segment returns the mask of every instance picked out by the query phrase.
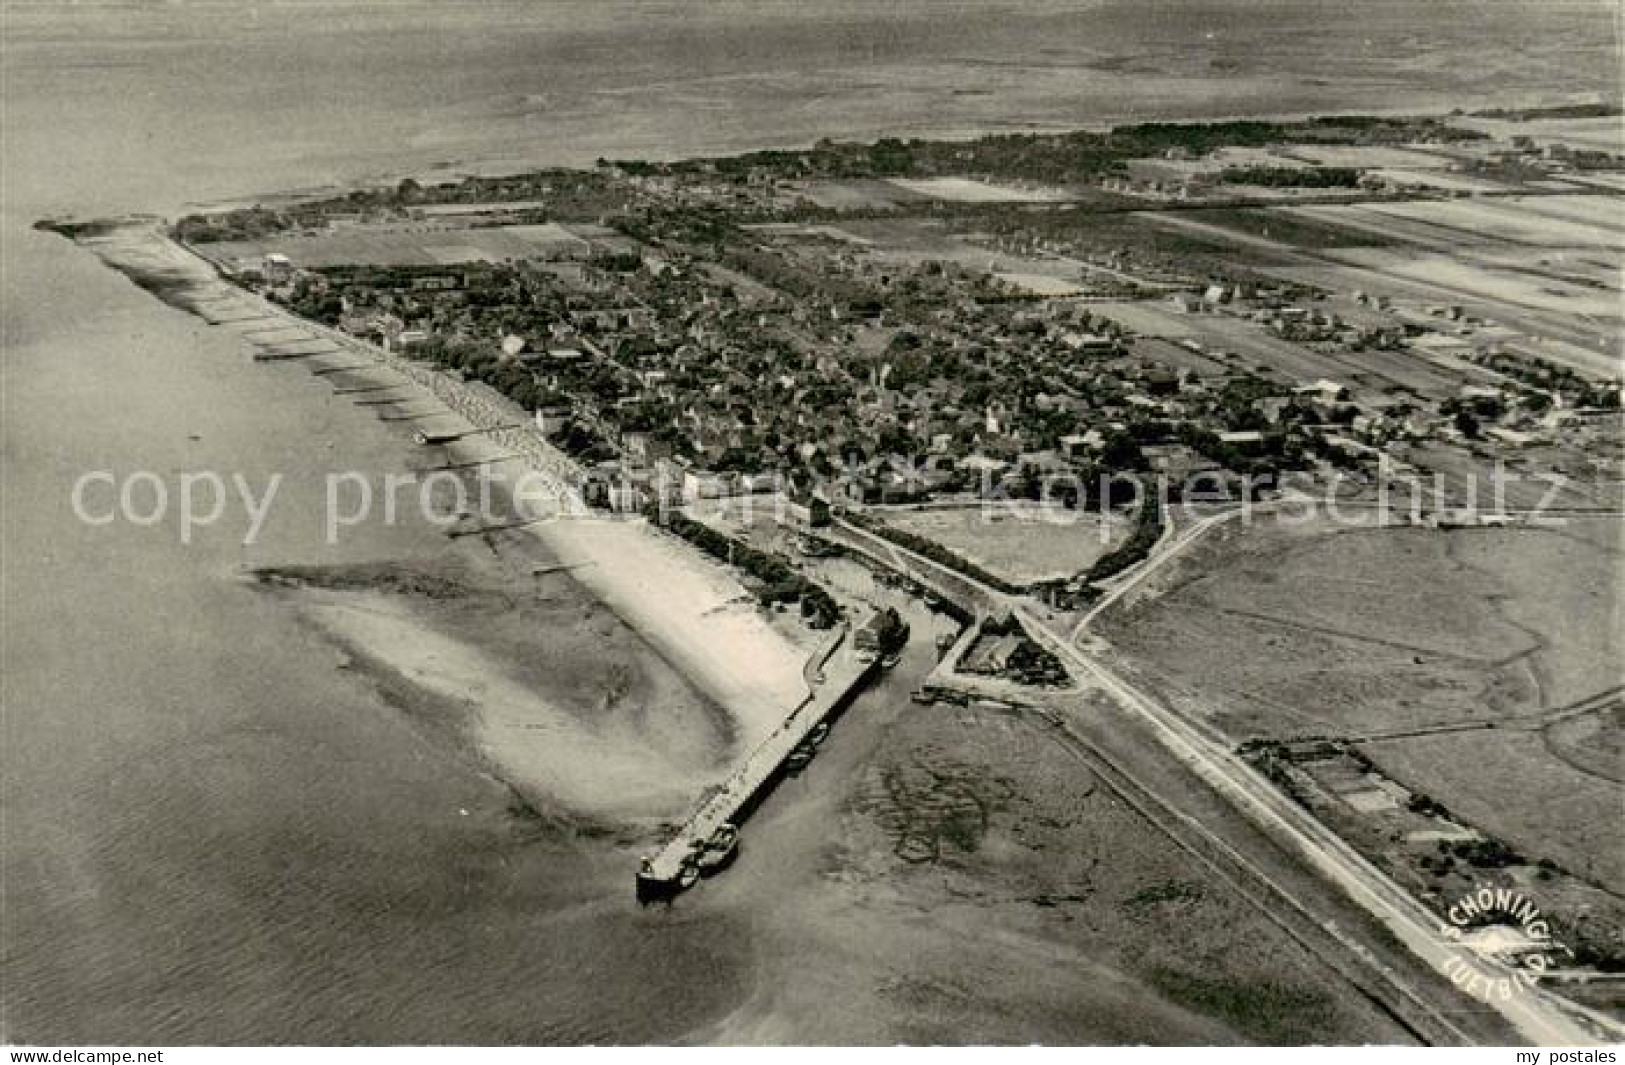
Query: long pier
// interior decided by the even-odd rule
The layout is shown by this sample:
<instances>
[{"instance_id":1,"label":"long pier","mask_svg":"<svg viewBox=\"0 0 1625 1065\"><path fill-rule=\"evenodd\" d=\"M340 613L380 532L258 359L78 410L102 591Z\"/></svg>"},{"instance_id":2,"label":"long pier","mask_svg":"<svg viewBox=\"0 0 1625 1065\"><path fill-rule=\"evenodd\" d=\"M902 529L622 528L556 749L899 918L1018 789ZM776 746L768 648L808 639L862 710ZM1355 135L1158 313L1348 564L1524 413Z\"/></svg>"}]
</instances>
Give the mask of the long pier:
<instances>
[{"instance_id":1,"label":"long pier","mask_svg":"<svg viewBox=\"0 0 1625 1065\"><path fill-rule=\"evenodd\" d=\"M822 682L750 753L735 771L696 809L670 842L656 854L645 857L637 877L637 895L643 901L672 897L694 883L700 874L697 859L702 849L724 825L737 826L781 776L786 760L819 726L842 711L856 692L882 666L874 654L852 647L852 629L821 665Z\"/></svg>"}]
</instances>

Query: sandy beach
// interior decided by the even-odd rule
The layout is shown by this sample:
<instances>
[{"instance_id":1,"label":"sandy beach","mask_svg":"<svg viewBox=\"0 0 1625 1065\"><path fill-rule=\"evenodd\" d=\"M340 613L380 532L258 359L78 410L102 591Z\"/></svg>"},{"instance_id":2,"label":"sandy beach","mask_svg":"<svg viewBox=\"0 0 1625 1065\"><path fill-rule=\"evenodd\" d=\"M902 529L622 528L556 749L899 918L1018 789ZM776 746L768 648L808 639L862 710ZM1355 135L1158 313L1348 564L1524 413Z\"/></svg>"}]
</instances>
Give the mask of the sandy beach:
<instances>
[{"instance_id":1,"label":"sandy beach","mask_svg":"<svg viewBox=\"0 0 1625 1065\"><path fill-rule=\"evenodd\" d=\"M545 484L545 503L522 514L548 513L549 519L459 542L533 540L560 580L574 580L647 642L676 672L727 715L709 737L678 711L652 705L635 721L587 720L588 707L560 707L504 674L504 664L465 638L498 623L464 610L454 629L433 620L445 607L420 596L382 596L352 575L344 592L298 587L299 608L342 645L441 703L458 702L476 723L470 736L505 779L533 793L545 795L582 815L619 818L673 816L691 804L707 784L726 776L733 759L752 748L808 694L802 669L817 640L798 646L763 615L753 596L728 569L640 519L594 516L570 485L573 463L550 446L522 411L504 398L325 327L308 323L221 280L206 261L143 219L86 240L87 247L160 297L243 335L245 347L274 321L286 324L278 338L305 336L318 355L301 361L340 386L398 385L390 395L413 397L398 408L438 412L404 424L450 434L476 429L481 433L428 449L435 460L470 471L481 466L510 512L519 513L500 493L522 483ZM587 643L578 650L606 670L625 668L626 649ZM557 640L558 626L536 626L534 640ZM509 662L526 654L522 640L504 648ZM723 748L721 757L698 757L695 747Z\"/></svg>"},{"instance_id":2,"label":"sandy beach","mask_svg":"<svg viewBox=\"0 0 1625 1065\"><path fill-rule=\"evenodd\" d=\"M1605 4L1558 19L1546 5L1510 5L1489 18L1453 5L1230 4L1227 19L1156 18L1131 0L1011 9L926 4L401 3L312 19L305 5L155 4L16 4L6 9L0 260L0 477L6 665L0 672L0 854L5 914L0 1039L45 1045L870 1043L1405 1043L1407 1035L1117 800L1041 726L996 712L919 706L908 699L935 661L923 616L903 662L858 699L809 766L753 813L737 863L670 907L638 907L631 888L636 862L797 687L802 656L787 614L763 619L725 569L646 528L594 519L454 538L420 520L360 523L336 543L322 536L322 477L349 468L377 477L507 452L482 438L433 452L342 389L401 383L389 366L317 377L335 358L257 364L242 333L168 307L60 237L29 228L40 217L180 216L202 204L282 203L275 189L322 193L607 159L680 157L839 140L1057 129L1283 111L1414 111L1556 100L1617 85L1617 17ZM74 478L96 469L285 475L282 498L252 545L236 512L182 545L173 524L86 526L68 507Z\"/></svg>"},{"instance_id":3,"label":"sandy beach","mask_svg":"<svg viewBox=\"0 0 1625 1065\"><path fill-rule=\"evenodd\" d=\"M584 520L559 521L542 527L540 533L563 560L588 563L574 572L578 580L655 646L698 687L729 710L740 727L740 746L748 748L773 728L808 694L802 668L812 648L797 648L763 618L755 600L731 573L671 537L654 534L644 521Z\"/></svg>"},{"instance_id":4,"label":"sandy beach","mask_svg":"<svg viewBox=\"0 0 1625 1065\"><path fill-rule=\"evenodd\" d=\"M545 688L522 666L524 649L513 647L517 626L482 621L478 614L501 606L488 592L470 591L460 606L373 590L338 591L307 584L289 596L298 611L349 654L347 667L369 677L385 698L430 727L466 741L481 762L540 811L600 822L662 822L691 802L697 785L720 765L729 731L701 696L624 638L614 638L614 621L569 606L574 625L549 624L545 657L579 657L580 681L563 685L556 665Z\"/></svg>"}]
</instances>

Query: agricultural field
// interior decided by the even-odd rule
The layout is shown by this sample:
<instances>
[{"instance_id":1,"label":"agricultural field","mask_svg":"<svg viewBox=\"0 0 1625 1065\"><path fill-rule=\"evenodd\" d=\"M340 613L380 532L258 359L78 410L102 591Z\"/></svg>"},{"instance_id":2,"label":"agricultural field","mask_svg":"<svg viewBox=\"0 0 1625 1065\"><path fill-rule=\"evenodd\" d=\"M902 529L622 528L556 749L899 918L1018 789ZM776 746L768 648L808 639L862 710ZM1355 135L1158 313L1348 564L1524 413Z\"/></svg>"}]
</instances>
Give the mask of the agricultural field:
<instances>
[{"instance_id":1,"label":"agricultural field","mask_svg":"<svg viewBox=\"0 0 1625 1065\"><path fill-rule=\"evenodd\" d=\"M448 217L453 216L507 214L519 211L548 209L553 206L551 201L543 199L500 201L465 203L442 203L417 205L412 207L412 212L428 217Z\"/></svg>"},{"instance_id":2,"label":"agricultural field","mask_svg":"<svg viewBox=\"0 0 1625 1065\"><path fill-rule=\"evenodd\" d=\"M1118 515L1045 507L1023 507L1007 504L960 508L886 511L884 519L889 526L932 540L1012 583L1026 583L1041 579L1076 575L1125 540L1131 530L1130 522Z\"/></svg>"},{"instance_id":3,"label":"agricultural field","mask_svg":"<svg viewBox=\"0 0 1625 1065\"><path fill-rule=\"evenodd\" d=\"M1537 727L1436 734L1365 744L1362 749L1383 771L1415 790L1426 792L1466 823L1509 842L1531 859L1546 858L1615 893L1625 893L1625 840L1618 823L1625 792L1619 782L1577 767L1554 752L1547 732ZM1608 726L1617 750L1619 724L1616 716Z\"/></svg>"},{"instance_id":4,"label":"agricultural field","mask_svg":"<svg viewBox=\"0 0 1625 1065\"><path fill-rule=\"evenodd\" d=\"M1350 368L1341 375L1353 384L1382 389L1392 386L1398 386L1418 395L1438 399L1455 394L1463 382L1459 375L1445 373L1419 353L1406 350L1368 350L1359 351L1348 350L1336 352L1335 359Z\"/></svg>"},{"instance_id":5,"label":"agricultural field","mask_svg":"<svg viewBox=\"0 0 1625 1065\"><path fill-rule=\"evenodd\" d=\"M1290 384L1297 384L1322 378L1339 378L1347 373L1348 367L1336 357L1301 344L1275 336L1258 323L1228 314L1203 314L1181 315L1164 305L1155 310L1173 319L1188 319L1185 336L1196 338L1208 353L1229 352L1239 356L1243 366Z\"/></svg>"},{"instance_id":6,"label":"agricultural field","mask_svg":"<svg viewBox=\"0 0 1625 1065\"><path fill-rule=\"evenodd\" d=\"M1502 466L1502 487L1495 486L1496 467L1493 460L1458 447L1428 442L1412 445L1403 457L1422 471L1423 484L1431 491L1434 484L1440 484L1448 503L1466 504L1477 484L1477 505L1489 509L1504 507L1512 509L1551 507L1598 509L1618 505L1618 487L1604 484L1586 466L1586 456L1572 448L1546 446L1521 450L1515 460ZM1534 476L1534 470L1559 472L1567 481ZM1579 515L1566 516L1574 530L1584 529ZM1593 518L1584 520L1595 522L1603 519Z\"/></svg>"},{"instance_id":7,"label":"agricultural field","mask_svg":"<svg viewBox=\"0 0 1625 1065\"><path fill-rule=\"evenodd\" d=\"M1618 241L1587 223L1586 216L1598 213L1594 202L1608 203L1607 198L1576 195L1443 203L1435 201L1375 204L1307 205L1271 209L1271 217L1340 230L1358 236L1337 246L1390 246L1398 244L1445 254L1464 254L1476 258L1485 254L1521 252L1527 257L1529 245L1551 252L1608 248ZM1475 221L1482 222L1485 228L1475 228Z\"/></svg>"},{"instance_id":8,"label":"agricultural field","mask_svg":"<svg viewBox=\"0 0 1625 1065\"><path fill-rule=\"evenodd\" d=\"M1284 156L1304 161L1317 166L1380 169L1401 169L1412 170L1445 169L1452 161L1451 157L1436 150L1417 147L1400 147L1365 145L1340 145L1314 144L1310 145L1293 145L1281 150Z\"/></svg>"},{"instance_id":9,"label":"agricultural field","mask_svg":"<svg viewBox=\"0 0 1625 1065\"><path fill-rule=\"evenodd\" d=\"M1201 335L1202 323L1199 316L1177 312L1164 299L1152 300L1095 302L1088 305L1091 313L1108 319L1143 338L1164 338L1172 340L1191 339Z\"/></svg>"},{"instance_id":10,"label":"agricultural field","mask_svg":"<svg viewBox=\"0 0 1625 1065\"><path fill-rule=\"evenodd\" d=\"M937 200L959 203L1045 203L1066 202L1076 198L1074 194L1064 189L1043 186L996 183L961 177L938 177L915 179L890 178L889 183L904 190Z\"/></svg>"},{"instance_id":11,"label":"agricultural field","mask_svg":"<svg viewBox=\"0 0 1625 1065\"><path fill-rule=\"evenodd\" d=\"M983 235L954 233L935 219L890 219L842 221L839 225L784 227L772 230L765 226L752 227L758 231L774 232L777 236L826 237L853 245L870 262L915 265L929 261L952 262L971 270L991 272L1018 289L1040 296L1065 297L1085 291L1088 287L1079 264L1061 259L1012 254L980 243Z\"/></svg>"},{"instance_id":12,"label":"agricultural field","mask_svg":"<svg viewBox=\"0 0 1625 1065\"><path fill-rule=\"evenodd\" d=\"M1504 191L1507 187L1504 183L1487 178L1445 170L1429 169L1384 169L1375 170L1376 175L1395 184L1410 186L1419 186L1449 192L1467 192Z\"/></svg>"},{"instance_id":13,"label":"agricultural field","mask_svg":"<svg viewBox=\"0 0 1625 1065\"><path fill-rule=\"evenodd\" d=\"M1625 220L1621 216L1621 206L1617 197L1587 194L1563 196L1517 197L1506 199L1505 203L1515 205L1525 213L1573 221L1611 235L1611 239L1599 242L1614 247L1620 247L1620 234L1625 233Z\"/></svg>"},{"instance_id":14,"label":"agricultural field","mask_svg":"<svg viewBox=\"0 0 1625 1065\"><path fill-rule=\"evenodd\" d=\"M1592 776L1625 785L1625 692L1617 692L1592 704L1584 704L1573 714L1553 720L1543 728L1543 739L1554 753L1575 768Z\"/></svg>"},{"instance_id":15,"label":"agricultural field","mask_svg":"<svg viewBox=\"0 0 1625 1065\"><path fill-rule=\"evenodd\" d=\"M1470 316L1495 323L1500 336L1481 329L1474 341L1524 342L1546 358L1593 378L1616 377L1619 369L1621 316L1619 296L1589 288L1510 267L1481 266L1440 254L1418 257L1401 249L1368 248L1327 251L1323 261L1266 267L1272 276L1333 292L1386 295L1420 314L1427 306L1457 304Z\"/></svg>"},{"instance_id":16,"label":"agricultural field","mask_svg":"<svg viewBox=\"0 0 1625 1065\"><path fill-rule=\"evenodd\" d=\"M804 198L821 207L838 210L883 209L926 202L930 197L881 179L850 179L850 180L791 183L786 186L789 197L793 200Z\"/></svg>"},{"instance_id":17,"label":"agricultural field","mask_svg":"<svg viewBox=\"0 0 1625 1065\"><path fill-rule=\"evenodd\" d=\"M743 230L779 238L799 238L811 240L823 239L838 241L861 247L872 245L872 241L857 236L835 225L788 222L748 223L741 226Z\"/></svg>"},{"instance_id":18,"label":"agricultural field","mask_svg":"<svg viewBox=\"0 0 1625 1065\"><path fill-rule=\"evenodd\" d=\"M584 256L591 250L590 238L602 235L596 226L563 226L555 223L472 228L464 226L427 223L399 223L335 228L314 234L280 234L257 241L217 242L203 248L215 260L239 267L259 267L268 253L281 253L299 267L314 268L348 265L427 266L514 259Z\"/></svg>"},{"instance_id":19,"label":"agricultural field","mask_svg":"<svg viewBox=\"0 0 1625 1065\"><path fill-rule=\"evenodd\" d=\"M1469 314L1506 328L1511 339L1528 339L1547 357L1590 375L1617 374L1622 317L1618 259L1625 246L1616 197L1577 192L1571 195L1501 197L1488 199L1185 211L1143 215L1158 228L1196 242L1232 245L1232 258L1270 276L1345 297L1357 291L1386 296L1420 311L1434 305L1461 305ZM1160 335L1189 336L1200 328L1191 323Z\"/></svg>"},{"instance_id":20,"label":"agricultural field","mask_svg":"<svg viewBox=\"0 0 1625 1065\"><path fill-rule=\"evenodd\" d=\"M1570 185L1601 192L1625 192L1625 173L1598 171L1594 171L1570 176Z\"/></svg>"},{"instance_id":21,"label":"agricultural field","mask_svg":"<svg viewBox=\"0 0 1625 1065\"><path fill-rule=\"evenodd\" d=\"M1498 243L1546 248L1569 247L1607 247L1625 250L1617 232L1606 224L1618 215L1618 202L1599 197L1577 196L1379 203L1316 209L1321 216L1337 217L1338 212L1375 221L1377 225L1403 233L1407 239L1419 244L1436 243L1448 248L1467 248ZM1557 205L1562 215L1536 209L1548 200Z\"/></svg>"},{"instance_id":22,"label":"agricultural field","mask_svg":"<svg viewBox=\"0 0 1625 1065\"><path fill-rule=\"evenodd\" d=\"M1459 153L1434 148L1321 145L1302 145L1288 149L1291 156L1322 166L1361 168L1391 183L1406 186L1421 186L1448 191L1500 191L1508 187L1502 182L1449 169L1457 160Z\"/></svg>"},{"instance_id":23,"label":"agricultural field","mask_svg":"<svg viewBox=\"0 0 1625 1065\"><path fill-rule=\"evenodd\" d=\"M1515 316L1530 312L1587 316L1617 323L1620 316L1619 254L1625 250L1625 230L1620 224L1617 198L1577 195L1466 202L1316 206L1291 209L1291 216L1317 223L1334 224L1407 242L1401 249L1342 249L1326 252L1327 259L1372 269L1372 276L1387 282L1410 280L1422 298L1467 298L1491 305L1492 310ZM1596 328L1576 334L1591 340Z\"/></svg>"},{"instance_id":24,"label":"agricultural field","mask_svg":"<svg viewBox=\"0 0 1625 1065\"><path fill-rule=\"evenodd\" d=\"M1401 389L1438 397L1454 394L1460 381L1441 373L1421 356L1406 352L1326 350L1278 338L1258 323L1226 313L1181 313L1164 300L1092 302L1089 310L1139 335L1135 351L1179 369L1189 369L1208 377L1246 370L1269 377L1287 386L1329 377L1380 395L1363 397L1380 406L1382 396ZM1196 341L1203 350L1193 351L1176 341Z\"/></svg>"},{"instance_id":25,"label":"agricultural field","mask_svg":"<svg viewBox=\"0 0 1625 1065\"><path fill-rule=\"evenodd\" d=\"M1183 711L1235 740L1333 737L1353 741L1383 772L1411 791L1430 795L1468 825L1500 838L1531 859L1546 857L1613 892L1625 889L1625 848L1606 844L1625 798L1619 779L1620 717L1616 705L1625 674L1616 650L1625 642L1625 617L1616 598L1623 546L1618 517L1589 517L1555 528L1434 530L1410 528L1333 529L1321 522L1227 530L1200 548L1120 613L1103 618L1102 630L1128 671Z\"/></svg>"},{"instance_id":26,"label":"agricultural field","mask_svg":"<svg viewBox=\"0 0 1625 1065\"><path fill-rule=\"evenodd\" d=\"M1276 248L1303 249L1313 252L1334 248L1384 247L1396 243L1395 238L1377 228L1350 225L1337 215L1326 213L1343 208L1320 206L1289 207L1276 205L1268 207L1227 207L1175 214L1147 215L1148 220L1167 233L1202 234L1210 241L1228 242L1237 261L1266 263L1283 261Z\"/></svg>"}]
</instances>

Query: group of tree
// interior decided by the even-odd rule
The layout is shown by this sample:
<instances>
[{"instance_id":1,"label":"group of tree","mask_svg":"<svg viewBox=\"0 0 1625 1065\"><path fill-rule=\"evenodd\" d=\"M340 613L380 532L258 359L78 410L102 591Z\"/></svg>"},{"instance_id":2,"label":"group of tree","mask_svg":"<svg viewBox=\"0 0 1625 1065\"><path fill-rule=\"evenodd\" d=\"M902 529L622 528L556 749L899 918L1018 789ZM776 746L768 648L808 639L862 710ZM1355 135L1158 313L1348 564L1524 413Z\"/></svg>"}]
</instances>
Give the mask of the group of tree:
<instances>
[{"instance_id":1,"label":"group of tree","mask_svg":"<svg viewBox=\"0 0 1625 1065\"><path fill-rule=\"evenodd\" d=\"M1280 143L1389 144L1420 140L1467 140L1483 138L1483 133L1453 127L1436 119L1375 116L1333 116L1298 122L1280 122L1247 120L1197 123L1150 123L1117 127L1105 132L993 134L967 141L938 141L889 137L866 143L844 143L825 139L807 150L775 150L646 166L648 172L745 180L748 175L762 173L781 178L858 178L925 177L961 174L1062 183L1088 180L1116 169L1129 159L1160 156L1174 149L1198 156L1224 147L1262 147Z\"/></svg>"},{"instance_id":2,"label":"group of tree","mask_svg":"<svg viewBox=\"0 0 1625 1065\"><path fill-rule=\"evenodd\" d=\"M1011 582L967 559L936 541L890 525L880 520L855 512L851 512L846 516L850 522L869 532L899 545L945 567L1007 594L1024 594L1029 587Z\"/></svg>"},{"instance_id":3,"label":"group of tree","mask_svg":"<svg viewBox=\"0 0 1625 1065\"><path fill-rule=\"evenodd\" d=\"M755 594L764 605L799 602L802 615L814 628L828 628L840 619L840 608L831 596L815 583L793 569L785 560L774 554L760 550L682 514L651 508L650 518L660 522L667 530L698 547L713 557L739 568L757 582Z\"/></svg>"},{"instance_id":4,"label":"group of tree","mask_svg":"<svg viewBox=\"0 0 1625 1065\"><path fill-rule=\"evenodd\" d=\"M1083 575L1087 583L1095 583L1115 575L1144 560L1163 534L1167 510L1159 497L1143 500L1135 518L1135 527L1123 544L1099 557Z\"/></svg>"},{"instance_id":5,"label":"group of tree","mask_svg":"<svg viewBox=\"0 0 1625 1065\"><path fill-rule=\"evenodd\" d=\"M1363 172L1357 168L1334 167L1281 167L1280 166L1230 166L1220 171L1220 180L1228 184L1274 187L1328 188L1352 188L1358 186Z\"/></svg>"}]
</instances>

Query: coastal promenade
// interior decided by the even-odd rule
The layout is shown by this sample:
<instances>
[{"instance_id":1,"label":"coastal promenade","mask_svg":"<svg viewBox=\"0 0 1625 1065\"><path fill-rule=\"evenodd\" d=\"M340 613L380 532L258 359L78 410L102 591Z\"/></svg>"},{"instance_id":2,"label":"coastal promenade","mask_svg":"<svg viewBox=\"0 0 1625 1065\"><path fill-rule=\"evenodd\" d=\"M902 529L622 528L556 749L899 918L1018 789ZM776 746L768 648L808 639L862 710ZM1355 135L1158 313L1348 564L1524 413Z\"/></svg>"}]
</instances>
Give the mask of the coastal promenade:
<instances>
[{"instance_id":1,"label":"coastal promenade","mask_svg":"<svg viewBox=\"0 0 1625 1065\"><path fill-rule=\"evenodd\" d=\"M521 409L493 391L331 328L293 316L289 311L220 278L208 258L170 239L155 227L135 226L124 230L97 249L111 262L163 277L170 299L208 321L236 330L263 361L352 355L357 361L317 371L350 374L379 369L432 396L444 409L406 416L452 419L455 428L419 432L420 441L452 443L477 434L548 481L558 517L592 518L579 493L584 473L575 462L547 442ZM880 665L875 654L855 649L850 625L824 644L793 679L808 683L800 698L788 694L790 677L778 684L774 655L748 632L736 632L723 617L708 615L704 633L676 633L682 620L669 617L646 633L690 668L699 681L744 721L767 715L773 705L792 706L720 785L710 792L667 846L646 860L637 878L639 897L671 896L697 879L696 855L722 826L742 821L778 779L792 753L812 736L814 730L840 713ZM599 537L572 540L568 564L577 568L611 561L585 549ZM730 645L721 662L696 652L688 636ZM621 568L637 572L637 551L619 558ZM603 532L600 518L588 523Z\"/></svg>"},{"instance_id":2,"label":"coastal promenade","mask_svg":"<svg viewBox=\"0 0 1625 1065\"><path fill-rule=\"evenodd\" d=\"M503 467L498 485L524 485L525 511L512 521L450 536L512 528L540 538L572 575L732 718L732 726L750 747L783 726L783 714L808 698L807 655L764 619L733 572L642 520L594 512L580 499L581 468L546 440L526 412L489 388L310 321L228 282L207 258L169 238L155 219L128 219L78 237L80 244L170 305L239 336L258 362L300 361L352 403L385 422L411 424L447 461L441 468ZM829 676L839 675L841 655L827 662Z\"/></svg>"},{"instance_id":3,"label":"coastal promenade","mask_svg":"<svg viewBox=\"0 0 1625 1065\"><path fill-rule=\"evenodd\" d=\"M698 807L662 850L644 859L637 878L638 897L645 901L672 897L698 879L697 856L724 825L738 825L779 779L792 752L809 739L815 729L841 712L862 685L881 667L873 654L859 651L852 645L851 627L821 665L821 682L789 714Z\"/></svg>"},{"instance_id":4,"label":"coastal promenade","mask_svg":"<svg viewBox=\"0 0 1625 1065\"><path fill-rule=\"evenodd\" d=\"M579 493L586 475L579 465L547 441L524 410L493 391L331 327L296 316L291 311L222 277L218 263L199 251L170 237L158 221L133 218L101 235L79 239L113 267L127 273L166 302L195 314L206 322L233 330L252 348L255 361L270 362L355 356L357 362L323 366L314 372L323 375L385 371L427 393L445 409L411 416L415 418L456 416L466 424L447 436L453 440L476 433L522 458L530 470L545 478L560 515L581 516L590 513Z\"/></svg>"}]
</instances>

